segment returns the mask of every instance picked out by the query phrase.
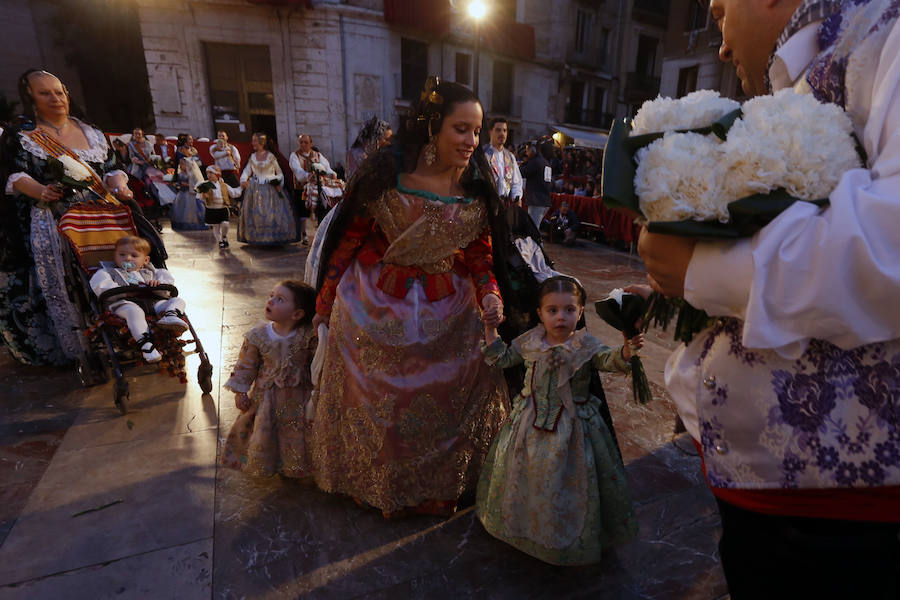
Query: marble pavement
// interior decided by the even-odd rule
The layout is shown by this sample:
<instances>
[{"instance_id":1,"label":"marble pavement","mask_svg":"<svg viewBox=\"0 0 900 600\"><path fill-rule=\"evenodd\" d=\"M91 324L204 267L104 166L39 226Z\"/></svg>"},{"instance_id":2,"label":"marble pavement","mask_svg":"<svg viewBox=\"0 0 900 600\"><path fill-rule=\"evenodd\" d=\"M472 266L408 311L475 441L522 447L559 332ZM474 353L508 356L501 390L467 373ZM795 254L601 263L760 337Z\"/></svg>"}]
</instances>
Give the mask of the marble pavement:
<instances>
[{"instance_id":1,"label":"marble pavement","mask_svg":"<svg viewBox=\"0 0 900 600\"><path fill-rule=\"evenodd\" d=\"M310 485L280 478L254 479L216 466L216 452L237 414L231 394L221 389L222 377L236 357L243 332L259 320L270 288L281 279L301 276L306 248L256 249L233 244L230 251L219 251L209 233L165 231L170 268L215 369L213 394L203 396L196 383L196 356L189 357L187 386L146 368L130 370L131 412L122 417L113 406L111 384L83 390L66 370L22 367L0 353L0 502L0 599L115 598L156 599L325 598L583 598L686 600L716 600L728 597L717 555L718 520L713 499L704 484L690 439L673 434L674 408L661 386L663 365L672 342L657 331L648 335L645 364L656 400L646 408L630 402L630 385L623 377L603 376L640 521L641 533L635 542L610 551L602 565L563 569L538 562L485 534L469 506L448 520L420 516L387 523L377 511L360 509L350 499L326 495ZM610 289L643 279L641 263L635 256L584 241L579 248L547 247L558 268L582 279L591 299L602 297ZM616 334L588 310L589 330L613 344Z\"/></svg>"}]
</instances>

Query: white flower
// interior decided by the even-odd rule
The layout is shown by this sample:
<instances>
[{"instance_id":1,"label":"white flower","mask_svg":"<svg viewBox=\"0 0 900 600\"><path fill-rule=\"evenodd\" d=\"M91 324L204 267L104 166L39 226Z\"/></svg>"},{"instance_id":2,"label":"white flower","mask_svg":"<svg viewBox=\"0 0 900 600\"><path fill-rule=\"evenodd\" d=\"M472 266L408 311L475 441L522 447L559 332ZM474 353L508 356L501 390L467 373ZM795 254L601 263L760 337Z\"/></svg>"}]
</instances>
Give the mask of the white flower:
<instances>
[{"instance_id":1,"label":"white flower","mask_svg":"<svg viewBox=\"0 0 900 600\"><path fill-rule=\"evenodd\" d=\"M326 170L323 164L319 162L313 162L312 167L313 171L317 173L324 173L327 171Z\"/></svg>"},{"instance_id":2,"label":"white flower","mask_svg":"<svg viewBox=\"0 0 900 600\"><path fill-rule=\"evenodd\" d=\"M91 174L89 170L77 160L67 155L62 155L57 159L63 164L64 170L64 175L75 181L84 181L91 178Z\"/></svg>"},{"instance_id":3,"label":"white flower","mask_svg":"<svg viewBox=\"0 0 900 600\"><path fill-rule=\"evenodd\" d=\"M776 188L783 188L792 196L806 200L826 199L837 185L845 171L862 166L852 136L852 124L845 111L835 104L823 104L810 95L797 93L790 89L784 89L771 96L762 96L747 101L743 106L743 117L734 123L724 147L727 160L725 168L729 170L729 194L734 200L758 192L767 192Z\"/></svg>"},{"instance_id":4,"label":"white flower","mask_svg":"<svg viewBox=\"0 0 900 600\"><path fill-rule=\"evenodd\" d=\"M638 165L634 181L635 191L638 196L641 211L649 221L678 221L688 219L702 221L717 220L727 223L728 217L727 205L729 201L722 192L727 173L722 167L722 145L715 136L692 133L666 133L664 137L639 150L636 155Z\"/></svg>"},{"instance_id":5,"label":"white flower","mask_svg":"<svg viewBox=\"0 0 900 600\"><path fill-rule=\"evenodd\" d=\"M624 294L627 293L621 288L615 288L609 292L607 297L603 300L608 300L613 299L621 308Z\"/></svg>"},{"instance_id":6,"label":"white flower","mask_svg":"<svg viewBox=\"0 0 900 600\"><path fill-rule=\"evenodd\" d=\"M678 99L674 99L661 96L654 100L645 102L634 118L630 135L635 136L649 133L693 129L708 126L726 114L740 108L740 104L733 100L721 97L715 90L700 90Z\"/></svg>"}]
</instances>

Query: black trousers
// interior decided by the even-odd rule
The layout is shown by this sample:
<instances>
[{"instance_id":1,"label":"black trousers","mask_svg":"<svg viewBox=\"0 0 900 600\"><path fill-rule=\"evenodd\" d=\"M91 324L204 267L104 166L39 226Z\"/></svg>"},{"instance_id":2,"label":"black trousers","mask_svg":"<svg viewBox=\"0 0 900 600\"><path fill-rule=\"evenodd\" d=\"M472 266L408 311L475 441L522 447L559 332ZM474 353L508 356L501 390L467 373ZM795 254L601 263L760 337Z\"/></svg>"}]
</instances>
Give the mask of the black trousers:
<instances>
[{"instance_id":1,"label":"black trousers","mask_svg":"<svg viewBox=\"0 0 900 600\"><path fill-rule=\"evenodd\" d=\"M826 599L843 600L899 600L900 594L900 524L775 516L753 512L718 500L723 529L719 547L722 563L732 600Z\"/></svg>"}]
</instances>

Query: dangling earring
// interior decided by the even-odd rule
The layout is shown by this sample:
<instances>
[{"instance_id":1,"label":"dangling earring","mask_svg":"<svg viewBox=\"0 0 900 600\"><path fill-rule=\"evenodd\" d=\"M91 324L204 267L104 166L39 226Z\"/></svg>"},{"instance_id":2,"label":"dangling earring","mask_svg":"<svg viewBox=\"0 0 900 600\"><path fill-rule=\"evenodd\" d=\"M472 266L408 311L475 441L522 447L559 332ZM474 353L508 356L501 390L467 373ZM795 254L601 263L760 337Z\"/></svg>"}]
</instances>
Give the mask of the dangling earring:
<instances>
[{"instance_id":1,"label":"dangling earring","mask_svg":"<svg viewBox=\"0 0 900 600\"><path fill-rule=\"evenodd\" d=\"M423 148L423 154L424 160L426 165L431 166L436 162L437 158L437 151L435 141L435 136L431 135L427 144Z\"/></svg>"}]
</instances>

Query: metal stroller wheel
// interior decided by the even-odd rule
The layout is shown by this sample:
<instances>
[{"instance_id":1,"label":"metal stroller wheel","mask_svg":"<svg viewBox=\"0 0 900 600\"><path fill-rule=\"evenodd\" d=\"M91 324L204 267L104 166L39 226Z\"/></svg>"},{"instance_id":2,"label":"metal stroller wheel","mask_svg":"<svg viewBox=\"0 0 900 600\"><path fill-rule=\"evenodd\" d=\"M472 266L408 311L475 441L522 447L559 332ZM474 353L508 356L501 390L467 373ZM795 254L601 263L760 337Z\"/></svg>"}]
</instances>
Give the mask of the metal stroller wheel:
<instances>
[{"instance_id":1,"label":"metal stroller wheel","mask_svg":"<svg viewBox=\"0 0 900 600\"><path fill-rule=\"evenodd\" d=\"M199 386L204 394L209 394L212 390L212 381L211 381L213 369L211 364L207 362L201 362L197 374Z\"/></svg>"},{"instance_id":2,"label":"metal stroller wheel","mask_svg":"<svg viewBox=\"0 0 900 600\"><path fill-rule=\"evenodd\" d=\"M114 402L116 406L122 414L126 414L128 411L128 401L130 397L129 387L127 382L123 380L117 380L114 388L115 398Z\"/></svg>"}]
</instances>

